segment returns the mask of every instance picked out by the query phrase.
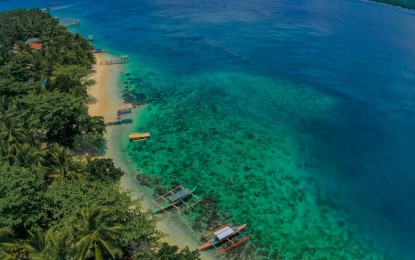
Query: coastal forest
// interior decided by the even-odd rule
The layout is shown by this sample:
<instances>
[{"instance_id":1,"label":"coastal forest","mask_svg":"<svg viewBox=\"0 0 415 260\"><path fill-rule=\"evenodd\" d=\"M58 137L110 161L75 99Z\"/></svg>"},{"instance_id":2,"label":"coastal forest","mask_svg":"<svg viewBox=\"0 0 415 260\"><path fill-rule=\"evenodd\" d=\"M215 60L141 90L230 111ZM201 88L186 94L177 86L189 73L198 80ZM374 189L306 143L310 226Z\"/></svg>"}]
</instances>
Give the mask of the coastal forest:
<instances>
[{"instance_id":1,"label":"coastal forest","mask_svg":"<svg viewBox=\"0 0 415 260\"><path fill-rule=\"evenodd\" d=\"M95 82L89 78L94 63L93 48L81 35L70 32L55 19L38 9L0 12L0 223L0 259L188 259L199 259L199 253L186 248L180 251L176 247L160 241L163 236L155 227L157 220L153 213L143 210L140 200L132 199L131 195L120 190L119 181L123 173L111 160L97 157L105 148L103 117L89 116L87 108L88 97L87 90Z\"/></svg>"},{"instance_id":2,"label":"coastal forest","mask_svg":"<svg viewBox=\"0 0 415 260\"><path fill-rule=\"evenodd\" d=\"M371 1L380 3L392 5L394 6L398 6L409 9L415 9L415 1L413 0L371 0Z\"/></svg>"}]
</instances>

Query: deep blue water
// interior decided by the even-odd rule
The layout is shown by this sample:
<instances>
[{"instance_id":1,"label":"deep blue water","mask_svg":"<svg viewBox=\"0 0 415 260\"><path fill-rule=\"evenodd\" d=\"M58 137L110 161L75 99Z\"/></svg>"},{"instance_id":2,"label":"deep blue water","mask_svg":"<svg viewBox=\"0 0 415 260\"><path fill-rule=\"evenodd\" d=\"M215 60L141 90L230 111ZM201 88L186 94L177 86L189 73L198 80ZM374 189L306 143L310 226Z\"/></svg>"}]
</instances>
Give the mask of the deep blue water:
<instances>
[{"instance_id":1,"label":"deep blue water","mask_svg":"<svg viewBox=\"0 0 415 260\"><path fill-rule=\"evenodd\" d=\"M300 86L317 90L340 104L325 120L311 124L299 124L297 130L312 136L314 149L320 154L321 160L327 167L319 173L320 187L332 197L336 207L346 208L364 234L397 259L415 259L415 250L411 247L415 239L415 176L413 168L415 161L415 90L415 12L356 0L318 0L310 1L256 0L195 0L160 0L148 1L142 0L94 1L90 0L56 1L40 0L34 1L8 0L0 2L0 10L22 7L51 7L54 16L80 19L82 24L80 32L85 35L93 33L97 44L129 55L147 65L174 76L186 77L213 71L234 71L262 76L290 82L293 87ZM258 122L271 129L274 112L271 104L256 106L257 111L271 120ZM261 120L254 116L251 120Z\"/></svg>"}]
</instances>

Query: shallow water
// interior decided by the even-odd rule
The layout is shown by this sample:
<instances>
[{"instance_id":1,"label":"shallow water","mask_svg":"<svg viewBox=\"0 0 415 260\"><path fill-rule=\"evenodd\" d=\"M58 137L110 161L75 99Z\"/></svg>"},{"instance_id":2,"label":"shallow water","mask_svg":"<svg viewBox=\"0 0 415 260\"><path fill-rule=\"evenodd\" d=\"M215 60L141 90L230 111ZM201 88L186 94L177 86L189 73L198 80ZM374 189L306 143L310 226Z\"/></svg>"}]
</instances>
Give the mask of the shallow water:
<instances>
[{"instance_id":1,"label":"shallow water","mask_svg":"<svg viewBox=\"0 0 415 260\"><path fill-rule=\"evenodd\" d=\"M181 0L133 1L61 1L38 0L34 5L27 1L0 1L1 10L21 6L50 6L54 16L81 19L81 27L72 29L85 35L94 34L96 46L130 55L130 74L124 76L125 99L150 104L136 130L150 131L153 137L145 143L131 145L128 154L139 170L161 181L157 184L167 188L179 183L188 186L198 186L197 194L209 199L183 216L198 224L192 225L197 233L225 220L236 224L248 223L247 233L252 239L241 254L269 257L350 259L375 258L415 259L411 241L415 241L415 182L412 172L415 151L414 123L415 49L414 12L360 1L272 1L268 0L188 1Z\"/></svg>"}]
</instances>

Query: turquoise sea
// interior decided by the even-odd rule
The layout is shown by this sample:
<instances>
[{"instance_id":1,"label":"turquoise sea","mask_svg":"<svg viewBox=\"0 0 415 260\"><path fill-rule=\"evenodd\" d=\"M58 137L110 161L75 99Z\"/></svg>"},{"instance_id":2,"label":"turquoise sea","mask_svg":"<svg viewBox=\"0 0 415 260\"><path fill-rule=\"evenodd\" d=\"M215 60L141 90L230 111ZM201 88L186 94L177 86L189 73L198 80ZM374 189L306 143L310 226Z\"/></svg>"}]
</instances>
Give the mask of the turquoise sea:
<instances>
[{"instance_id":1,"label":"turquoise sea","mask_svg":"<svg viewBox=\"0 0 415 260\"><path fill-rule=\"evenodd\" d=\"M95 45L116 54L128 54L130 58L129 69L122 77L122 92L126 101L148 105L136 127L136 131L151 131L152 137L148 142L132 145L125 153L135 165L137 172L144 172L152 181L140 177L141 182L151 188L169 188L179 183L188 187L198 186L197 194L206 199L182 217L188 221L197 235L223 222L248 223L246 234L251 237L250 242L228 254L225 259L415 259L415 133L415 12L358 0L151 0L72 0L2 0L0 10L22 7L49 7L53 16L59 16L61 20L80 19L81 27L71 29L86 36L93 33Z\"/></svg>"}]
</instances>

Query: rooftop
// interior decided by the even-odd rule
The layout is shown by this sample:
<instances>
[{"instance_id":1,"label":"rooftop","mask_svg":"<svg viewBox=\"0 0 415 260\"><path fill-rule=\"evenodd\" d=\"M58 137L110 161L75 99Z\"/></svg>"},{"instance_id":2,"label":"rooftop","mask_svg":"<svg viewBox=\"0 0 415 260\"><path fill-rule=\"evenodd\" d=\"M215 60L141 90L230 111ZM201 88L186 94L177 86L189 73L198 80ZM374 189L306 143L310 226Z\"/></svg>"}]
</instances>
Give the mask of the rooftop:
<instances>
[{"instance_id":1,"label":"rooftop","mask_svg":"<svg viewBox=\"0 0 415 260\"><path fill-rule=\"evenodd\" d=\"M29 43L29 46L34 49L41 50L42 48L42 44L36 43Z\"/></svg>"},{"instance_id":2,"label":"rooftop","mask_svg":"<svg viewBox=\"0 0 415 260\"><path fill-rule=\"evenodd\" d=\"M227 226L215 232L214 233L215 237L216 235L217 240L221 240L231 235L235 232L231 227Z\"/></svg>"}]
</instances>

